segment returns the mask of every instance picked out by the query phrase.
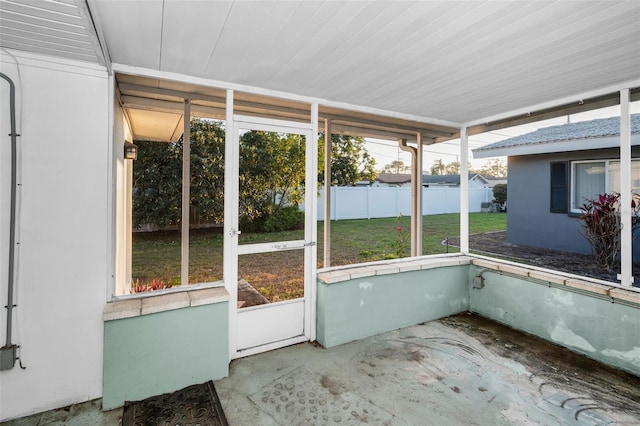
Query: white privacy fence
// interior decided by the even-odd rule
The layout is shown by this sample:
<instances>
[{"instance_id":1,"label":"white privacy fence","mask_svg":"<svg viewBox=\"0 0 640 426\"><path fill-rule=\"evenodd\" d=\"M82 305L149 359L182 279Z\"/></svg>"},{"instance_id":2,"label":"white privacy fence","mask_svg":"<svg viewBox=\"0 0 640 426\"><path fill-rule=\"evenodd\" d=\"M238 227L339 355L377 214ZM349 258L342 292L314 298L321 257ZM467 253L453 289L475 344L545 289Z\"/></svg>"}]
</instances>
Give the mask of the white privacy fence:
<instances>
[{"instance_id":1,"label":"white privacy fence","mask_svg":"<svg viewBox=\"0 0 640 426\"><path fill-rule=\"evenodd\" d=\"M380 218L387 217L396 217L400 215L409 216L411 203L411 187L331 187L331 220ZM423 215L427 215L447 213L460 213L460 188L456 187L423 188L422 199ZM490 202L493 198L492 188L469 188L469 212L480 212L482 202ZM324 191L321 187L318 203L318 220L324 220Z\"/></svg>"}]
</instances>

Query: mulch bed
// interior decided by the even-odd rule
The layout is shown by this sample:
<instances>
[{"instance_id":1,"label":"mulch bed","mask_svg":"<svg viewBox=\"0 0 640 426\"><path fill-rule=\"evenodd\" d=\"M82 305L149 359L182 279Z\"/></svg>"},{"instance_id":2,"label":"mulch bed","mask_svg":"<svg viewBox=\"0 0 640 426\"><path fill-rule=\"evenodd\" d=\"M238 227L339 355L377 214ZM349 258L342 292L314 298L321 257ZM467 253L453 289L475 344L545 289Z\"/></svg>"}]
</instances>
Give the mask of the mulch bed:
<instances>
[{"instance_id":1,"label":"mulch bed","mask_svg":"<svg viewBox=\"0 0 640 426\"><path fill-rule=\"evenodd\" d=\"M612 282L619 283L616 272L609 272L599 267L595 263L593 256L541 248L507 243L507 232L503 231L493 232L469 235L469 247L472 252L484 255L490 255L513 261L565 272L599 279ZM636 286L640 285L640 264L635 263L633 267L633 274L636 279ZM448 238L448 245L459 246L459 237Z\"/></svg>"}]
</instances>

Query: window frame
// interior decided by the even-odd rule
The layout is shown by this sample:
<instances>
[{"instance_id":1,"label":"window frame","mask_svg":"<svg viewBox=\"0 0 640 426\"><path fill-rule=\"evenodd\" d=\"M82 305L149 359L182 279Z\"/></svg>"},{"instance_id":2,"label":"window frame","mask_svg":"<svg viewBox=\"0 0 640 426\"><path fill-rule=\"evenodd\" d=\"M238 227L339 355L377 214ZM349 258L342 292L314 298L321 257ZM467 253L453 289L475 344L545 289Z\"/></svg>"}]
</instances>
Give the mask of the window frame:
<instances>
[{"instance_id":1,"label":"window frame","mask_svg":"<svg viewBox=\"0 0 640 426\"><path fill-rule=\"evenodd\" d=\"M619 162L620 158L604 158L602 159L580 160L571 161L570 174L569 201L568 212L570 214L580 214L581 212L580 207L575 205L575 199L574 199L576 180L576 165L580 164L597 163L605 163L605 172L604 193L608 192L610 181L610 162ZM632 163L636 162L640 162L640 158L632 158Z\"/></svg>"}]
</instances>

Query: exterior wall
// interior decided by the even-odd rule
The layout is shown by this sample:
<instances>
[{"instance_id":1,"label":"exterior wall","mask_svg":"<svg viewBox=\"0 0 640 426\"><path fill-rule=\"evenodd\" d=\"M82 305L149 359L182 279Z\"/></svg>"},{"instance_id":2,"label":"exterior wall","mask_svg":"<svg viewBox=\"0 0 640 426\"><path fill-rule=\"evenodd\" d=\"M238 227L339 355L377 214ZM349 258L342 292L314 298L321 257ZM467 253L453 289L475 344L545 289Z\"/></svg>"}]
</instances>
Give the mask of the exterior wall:
<instances>
[{"instance_id":1,"label":"exterior wall","mask_svg":"<svg viewBox=\"0 0 640 426\"><path fill-rule=\"evenodd\" d=\"M521 278L501 274L496 271L484 271L484 288L480 289L472 288L470 296L470 310L491 319L542 338L602 362L623 369L640 377L640 330L637 326L640 322L640 307L614 303L612 297L551 286ZM483 270L472 265L470 269L471 278L477 275Z\"/></svg>"},{"instance_id":2,"label":"exterior wall","mask_svg":"<svg viewBox=\"0 0 640 426\"><path fill-rule=\"evenodd\" d=\"M13 57L0 53L0 67L16 84L19 104L17 117L21 158L21 176L19 220L19 252L17 256L13 342L20 346L19 355L25 370L16 365L13 369L0 372L0 421L99 397L101 393L102 371L102 316L109 279L108 189L109 185L109 80L105 69L95 65L16 52L12 52L19 62L19 75ZM9 204L9 106L9 87L3 79L0 84L2 144L0 155L2 175L0 203L2 258L0 262L0 305L5 307L7 294L7 255ZM2 308L2 333L3 345L6 310Z\"/></svg>"},{"instance_id":3,"label":"exterior wall","mask_svg":"<svg viewBox=\"0 0 640 426\"><path fill-rule=\"evenodd\" d=\"M221 378L228 376L229 352L228 293L222 288L198 290L142 299L136 299L110 304L138 305L133 311L137 312L136 316L112 319L105 318L104 329L104 362L103 409L107 410L122 406L125 401L137 401L156 395L175 391L187 386ZM177 306L182 299L186 307L145 314L144 309L157 310L160 303ZM200 293L210 293L206 297L216 301L200 305L201 299L188 296Z\"/></svg>"},{"instance_id":4,"label":"exterior wall","mask_svg":"<svg viewBox=\"0 0 640 426\"><path fill-rule=\"evenodd\" d=\"M508 157L508 173L509 177L508 192L507 234L509 243L587 254L591 253L588 242L580 233L580 222L576 217L566 213L550 213L550 163L558 161L570 161L600 159L610 159L618 157L619 153L617 149L596 150ZM637 241L634 245L634 261L640 261L640 248ZM640 147L633 147L632 153L633 157L640 157Z\"/></svg>"},{"instance_id":5,"label":"exterior wall","mask_svg":"<svg viewBox=\"0 0 640 426\"><path fill-rule=\"evenodd\" d=\"M324 347L331 347L387 331L441 318L468 310L468 265L441 267L436 264L433 269L422 270L350 279L345 281L328 284L321 281L318 283L317 340Z\"/></svg>"}]
</instances>

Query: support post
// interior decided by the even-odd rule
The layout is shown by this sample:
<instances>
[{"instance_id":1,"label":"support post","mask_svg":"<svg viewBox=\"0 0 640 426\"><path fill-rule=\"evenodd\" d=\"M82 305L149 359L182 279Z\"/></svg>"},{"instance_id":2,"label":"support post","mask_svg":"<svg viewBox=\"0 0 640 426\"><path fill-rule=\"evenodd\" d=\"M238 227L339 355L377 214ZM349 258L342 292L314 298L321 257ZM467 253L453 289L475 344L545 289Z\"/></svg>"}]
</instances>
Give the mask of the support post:
<instances>
[{"instance_id":1,"label":"support post","mask_svg":"<svg viewBox=\"0 0 640 426\"><path fill-rule=\"evenodd\" d=\"M324 237L324 242L323 265L325 268L330 267L331 247L331 239L330 235L331 231L331 162L332 142L331 133L332 135L331 123L331 119L327 118L325 121L325 136L324 159L325 168L324 173Z\"/></svg>"},{"instance_id":2,"label":"support post","mask_svg":"<svg viewBox=\"0 0 640 426\"><path fill-rule=\"evenodd\" d=\"M422 256L423 212L423 207L422 198L423 190L422 185L423 163L423 141L421 133L417 133L416 168L416 204L414 213L415 215L415 229L416 227L415 244L416 248L414 256Z\"/></svg>"},{"instance_id":3,"label":"support post","mask_svg":"<svg viewBox=\"0 0 640 426\"><path fill-rule=\"evenodd\" d=\"M181 286L189 285L189 252L190 198L190 119L191 105L189 99L185 99L184 104L183 122L184 126L183 135L183 150L182 173L181 229Z\"/></svg>"},{"instance_id":4,"label":"support post","mask_svg":"<svg viewBox=\"0 0 640 426\"><path fill-rule=\"evenodd\" d=\"M632 286L633 282L632 265L632 235L631 204L632 197L631 190L631 154L630 131L630 93L629 89L624 89L620 91L620 198L621 220L622 227L621 232L621 273L619 277L623 286Z\"/></svg>"},{"instance_id":5,"label":"support post","mask_svg":"<svg viewBox=\"0 0 640 426\"><path fill-rule=\"evenodd\" d=\"M237 175L238 161L236 150L235 126L233 117L234 111L234 90L226 90L225 148L224 155L224 216L223 225L224 229L223 250L223 279L225 288L229 294L228 314L229 322L229 360L235 356L237 349L237 281L238 277L237 256L237 241L238 235L237 231L238 211L238 179Z\"/></svg>"},{"instance_id":6,"label":"support post","mask_svg":"<svg viewBox=\"0 0 640 426\"><path fill-rule=\"evenodd\" d=\"M469 254L469 182L468 178L469 162L468 136L466 126L461 128L460 135L460 154L461 158L460 179L460 252L463 254Z\"/></svg>"}]
</instances>

